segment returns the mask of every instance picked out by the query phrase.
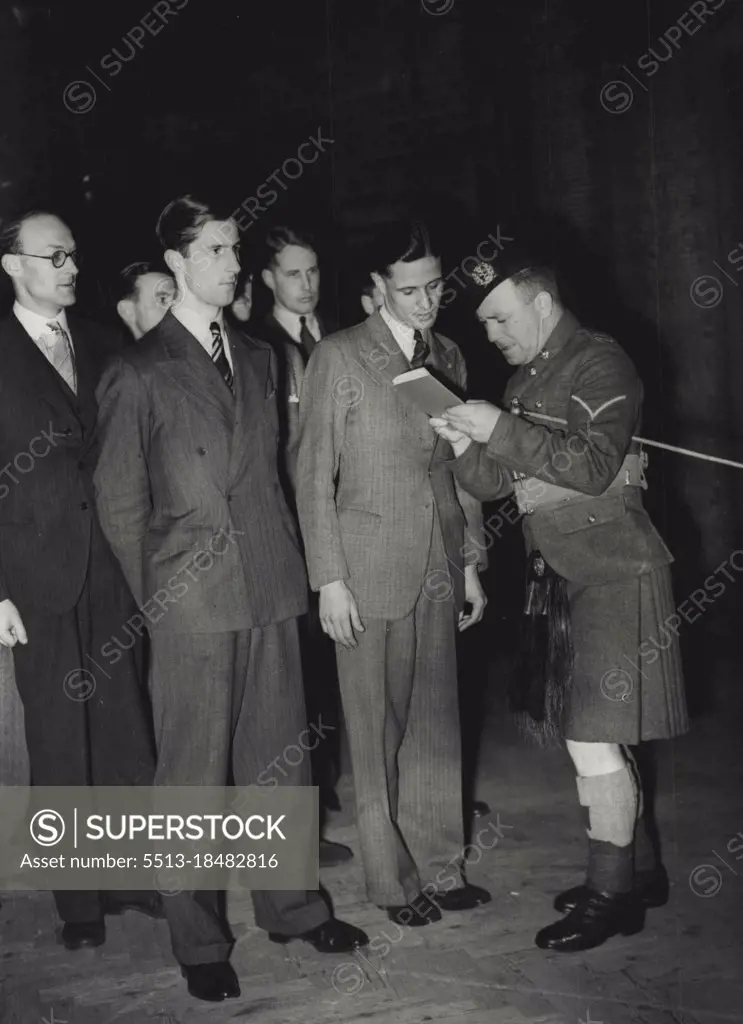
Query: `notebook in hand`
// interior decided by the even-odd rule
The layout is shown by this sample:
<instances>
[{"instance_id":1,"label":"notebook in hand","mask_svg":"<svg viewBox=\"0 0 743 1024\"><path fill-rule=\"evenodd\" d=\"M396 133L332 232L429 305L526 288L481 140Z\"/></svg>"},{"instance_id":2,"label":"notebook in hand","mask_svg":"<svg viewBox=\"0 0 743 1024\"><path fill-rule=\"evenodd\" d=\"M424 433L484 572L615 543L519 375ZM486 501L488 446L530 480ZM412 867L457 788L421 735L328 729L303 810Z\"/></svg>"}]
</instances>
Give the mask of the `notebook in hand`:
<instances>
[{"instance_id":1,"label":"notebook in hand","mask_svg":"<svg viewBox=\"0 0 743 1024\"><path fill-rule=\"evenodd\" d=\"M463 404L464 400L431 375L425 368L419 368L396 376L393 380L393 385L402 397L416 406L430 417L441 417L445 409Z\"/></svg>"}]
</instances>

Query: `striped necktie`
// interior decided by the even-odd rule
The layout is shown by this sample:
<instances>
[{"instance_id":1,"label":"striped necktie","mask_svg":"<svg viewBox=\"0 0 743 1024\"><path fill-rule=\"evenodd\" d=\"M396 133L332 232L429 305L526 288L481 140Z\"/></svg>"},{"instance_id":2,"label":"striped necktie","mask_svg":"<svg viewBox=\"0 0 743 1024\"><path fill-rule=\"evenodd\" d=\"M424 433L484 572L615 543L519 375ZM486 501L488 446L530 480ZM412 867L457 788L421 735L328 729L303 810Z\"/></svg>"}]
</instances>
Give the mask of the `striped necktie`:
<instances>
[{"instance_id":1,"label":"striped necktie","mask_svg":"<svg viewBox=\"0 0 743 1024\"><path fill-rule=\"evenodd\" d=\"M234 383L233 374L225 353L222 335L219 323L215 321L210 324L210 330L213 338L212 351L212 359L214 363L228 387L234 393Z\"/></svg>"},{"instance_id":2,"label":"striped necktie","mask_svg":"<svg viewBox=\"0 0 743 1024\"><path fill-rule=\"evenodd\" d=\"M48 360L74 393L77 394L77 376L73 348L68 334L57 320L46 323L51 334L42 336L39 340L42 345L42 349Z\"/></svg>"},{"instance_id":3,"label":"striped necktie","mask_svg":"<svg viewBox=\"0 0 743 1024\"><path fill-rule=\"evenodd\" d=\"M420 330L415 330L413 335L415 343L414 353L410 362L411 369L415 369L422 368L430 352L430 347L424 338Z\"/></svg>"}]
</instances>

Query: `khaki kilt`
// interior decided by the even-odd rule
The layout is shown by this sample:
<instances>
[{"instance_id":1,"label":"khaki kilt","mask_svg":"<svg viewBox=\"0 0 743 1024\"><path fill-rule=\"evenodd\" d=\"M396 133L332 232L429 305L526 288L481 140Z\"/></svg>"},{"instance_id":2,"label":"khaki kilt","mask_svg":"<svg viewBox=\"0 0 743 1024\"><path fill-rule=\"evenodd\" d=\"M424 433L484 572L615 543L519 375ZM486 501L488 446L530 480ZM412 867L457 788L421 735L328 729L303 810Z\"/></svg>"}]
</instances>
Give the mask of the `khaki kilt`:
<instances>
[{"instance_id":1,"label":"khaki kilt","mask_svg":"<svg viewBox=\"0 0 743 1024\"><path fill-rule=\"evenodd\" d=\"M574 671L568 697L563 733L565 738L578 741L636 744L641 741L673 737L685 733L689 727L678 638L675 632L678 628L669 569L665 565L639 577L595 586L567 584L574 655Z\"/></svg>"}]
</instances>

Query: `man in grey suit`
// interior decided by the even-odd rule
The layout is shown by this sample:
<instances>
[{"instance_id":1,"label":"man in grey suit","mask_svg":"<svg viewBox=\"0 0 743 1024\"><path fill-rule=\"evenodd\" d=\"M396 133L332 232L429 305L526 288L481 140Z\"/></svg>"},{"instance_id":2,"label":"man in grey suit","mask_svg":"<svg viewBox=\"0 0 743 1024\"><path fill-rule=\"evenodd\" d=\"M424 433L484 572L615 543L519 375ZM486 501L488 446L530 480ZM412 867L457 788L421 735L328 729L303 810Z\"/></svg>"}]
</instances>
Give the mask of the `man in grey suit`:
<instances>
[{"instance_id":1,"label":"man in grey suit","mask_svg":"<svg viewBox=\"0 0 743 1024\"><path fill-rule=\"evenodd\" d=\"M480 620L486 600L478 579L477 550L466 542L466 532L481 529L480 505L457 492L448 464L453 456L448 442L439 442L424 413L400 400L391 382L396 375L423 364L461 388L465 383L464 359L454 342L433 331L442 292L441 262L423 224L395 225L381 242L373 276L384 300L383 308L363 323L322 340L310 359L300 404L301 433L297 478L297 502L312 588L320 593L320 618L324 631L334 640L355 783L358 825L369 898L399 924L422 925L441 918L440 909L466 909L488 901L490 894L457 878L462 852L461 751L458 715L455 634ZM438 865L456 865L446 892ZM466 599L472 607L468 615L462 611Z\"/></svg>"},{"instance_id":2,"label":"man in grey suit","mask_svg":"<svg viewBox=\"0 0 743 1024\"><path fill-rule=\"evenodd\" d=\"M239 270L237 227L232 219L187 196L167 205L158 222L158 234L179 290L176 305L142 341L112 364L99 385L101 453L95 480L102 525L140 606L151 597L162 613L148 616L151 639L151 689L158 758L155 784L159 786L256 784L272 760L306 728L296 618L306 610L307 582L295 528L277 479L276 365L271 350L226 328L222 312L232 301ZM239 995L238 979L228 962L230 937L214 892L198 891L171 896L165 901L173 948L194 997L214 1001ZM252 892L256 922L277 943L301 936L321 952L345 952L367 941L363 932L333 918L318 892ZM284 785L307 785L309 765L304 762L284 769Z\"/></svg>"}]
</instances>

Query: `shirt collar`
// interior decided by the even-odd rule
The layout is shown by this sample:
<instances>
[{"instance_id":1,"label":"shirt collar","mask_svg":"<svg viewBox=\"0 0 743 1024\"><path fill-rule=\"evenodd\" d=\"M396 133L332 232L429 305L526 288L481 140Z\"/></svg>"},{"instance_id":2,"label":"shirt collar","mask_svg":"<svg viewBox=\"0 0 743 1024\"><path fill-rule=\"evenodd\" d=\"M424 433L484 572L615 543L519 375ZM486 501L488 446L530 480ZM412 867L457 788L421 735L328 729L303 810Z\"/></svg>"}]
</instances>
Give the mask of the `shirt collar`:
<instances>
[{"instance_id":1,"label":"shirt collar","mask_svg":"<svg viewBox=\"0 0 743 1024\"><path fill-rule=\"evenodd\" d=\"M195 337L200 341L207 342L211 345L211 335L210 324L215 321L219 323L223 338L227 335L224 324L223 309L219 310L215 317L207 317L203 314L181 304L178 308L172 311L174 317Z\"/></svg>"},{"instance_id":2,"label":"shirt collar","mask_svg":"<svg viewBox=\"0 0 743 1024\"><path fill-rule=\"evenodd\" d=\"M560 318L547 339L541 351L530 363L525 364L529 367L537 367L557 354L578 329L580 325L576 317L569 310L564 310Z\"/></svg>"},{"instance_id":3,"label":"shirt collar","mask_svg":"<svg viewBox=\"0 0 743 1024\"><path fill-rule=\"evenodd\" d=\"M13 313L29 336L36 342L41 337L50 334L48 324L56 321L70 337L65 308L61 309L56 316L44 316L33 311L22 305L16 300L13 307Z\"/></svg>"},{"instance_id":4,"label":"shirt collar","mask_svg":"<svg viewBox=\"0 0 743 1024\"><path fill-rule=\"evenodd\" d=\"M301 315L289 310L282 306L275 305L273 311L273 315L276 320L293 339L298 342L300 340L301 330L300 316L304 316L308 328L316 340L320 340L320 333L318 321L315 313Z\"/></svg>"},{"instance_id":5,"label":"shirt collar","mask_svg":"<svg viewBox=\"0 0 743 1024\"><path fill-rule=\"evenodd\" d=\"M404 355L411 360L415 347L414 337L415 329L396 320L390 313L384 304L379 308L379 314L389 329Z\"/></svg>"}]
</instances>

